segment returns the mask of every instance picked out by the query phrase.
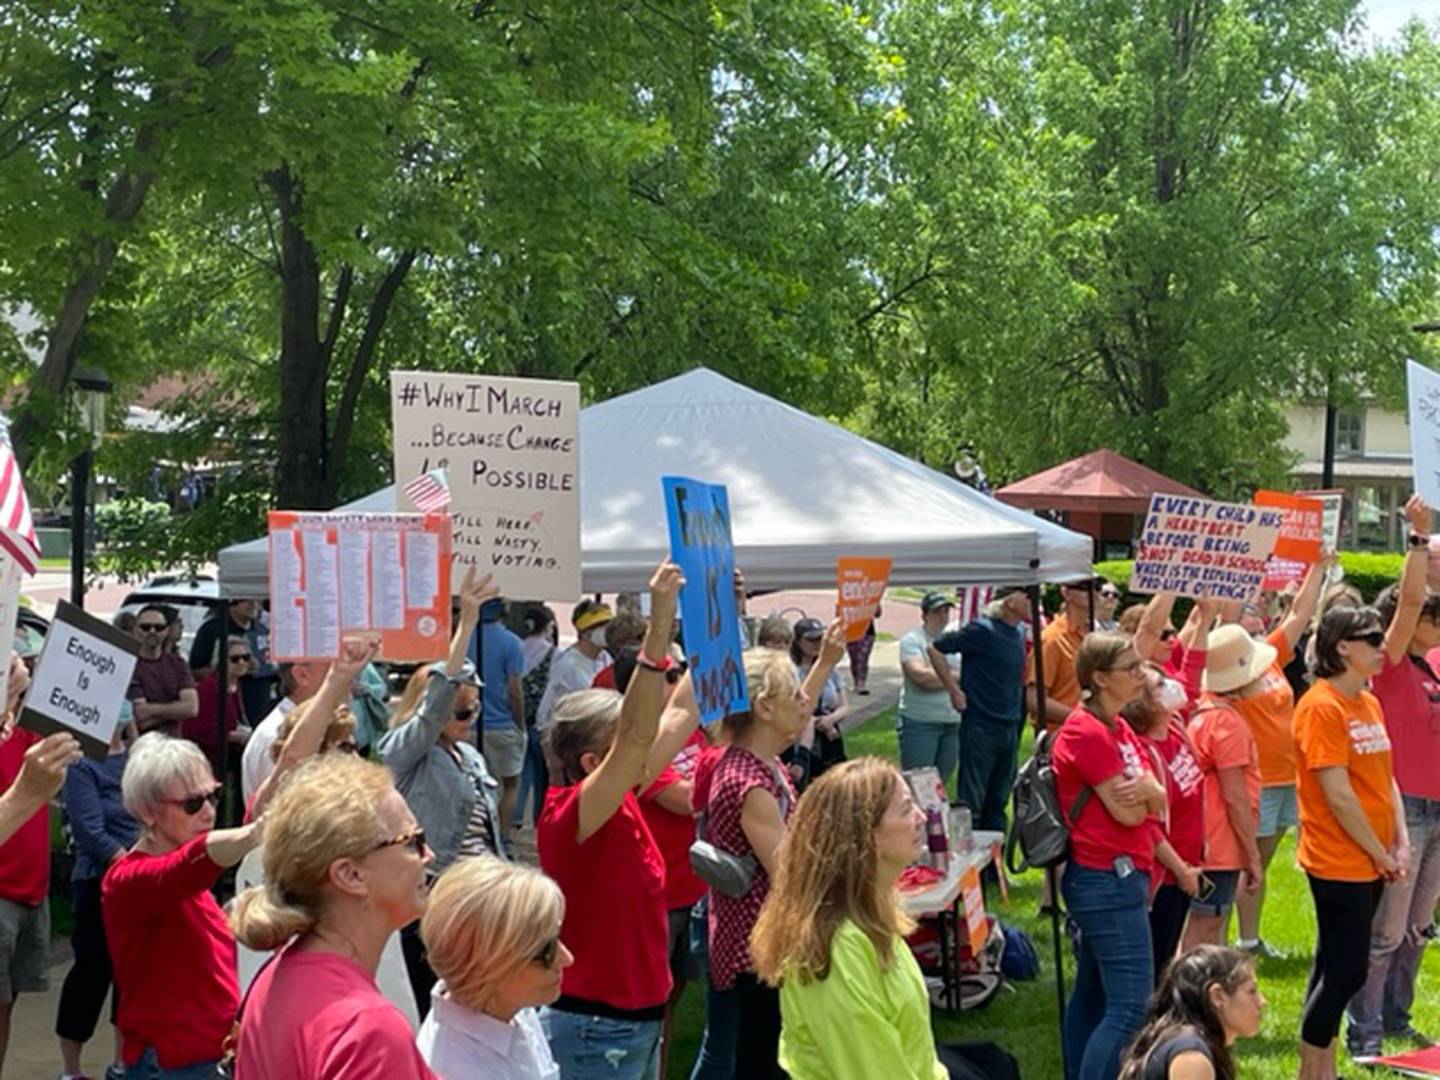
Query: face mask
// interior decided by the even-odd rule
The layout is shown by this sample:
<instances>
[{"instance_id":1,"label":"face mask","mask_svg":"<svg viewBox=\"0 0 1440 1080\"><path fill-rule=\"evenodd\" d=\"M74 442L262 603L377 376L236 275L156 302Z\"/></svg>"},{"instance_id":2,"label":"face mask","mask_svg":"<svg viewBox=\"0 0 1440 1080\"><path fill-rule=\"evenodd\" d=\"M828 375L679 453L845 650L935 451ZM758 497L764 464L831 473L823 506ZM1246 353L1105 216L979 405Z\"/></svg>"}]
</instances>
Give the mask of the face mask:
<instances>
[{"instance_id":1,"label":"face mask","mask_svg":"<svg viewBox=\"0 0 1440 1080\"><path fill-rule=\"evenodd\" d=\"M592 644L601 648L605 648L606 642L604 627L595 627L586 633L586 639Z\"/></svg>"},{"instance_id":2,"label":"face mask","mask_svg":"<svg viewBox=\"0 0 1440 1080\"><path fill-rule=\"evenodd\" d=\"M1175 680L1166 677L1162 682L1160 689L1159 698L1161 707L1164 711L1172 713L1182 708L1187 702L1188 696L1182 684Z\"/></svg>"}]
</instances>

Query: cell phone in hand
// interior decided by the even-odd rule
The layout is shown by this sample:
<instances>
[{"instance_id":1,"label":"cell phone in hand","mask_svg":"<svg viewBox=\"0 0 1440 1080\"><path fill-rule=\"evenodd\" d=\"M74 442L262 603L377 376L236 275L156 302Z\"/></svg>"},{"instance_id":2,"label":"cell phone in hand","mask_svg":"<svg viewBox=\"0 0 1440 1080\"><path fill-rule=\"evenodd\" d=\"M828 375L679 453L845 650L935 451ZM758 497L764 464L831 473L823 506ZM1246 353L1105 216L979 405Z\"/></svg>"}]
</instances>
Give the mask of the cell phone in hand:
<instances>
[{"instance_id":1,"label":"cell phone in hand","mask_svg":"<svg viewBox=\"0 0 1440 1080\"><path fill-rule=\"evenodd\" d=\"M1199 876L1198 881L1198 890L1195 898L1201 902L1207 902L1213 894L1216 888L1215 883L1202 872Z\"/></svg>"}]
</instances>

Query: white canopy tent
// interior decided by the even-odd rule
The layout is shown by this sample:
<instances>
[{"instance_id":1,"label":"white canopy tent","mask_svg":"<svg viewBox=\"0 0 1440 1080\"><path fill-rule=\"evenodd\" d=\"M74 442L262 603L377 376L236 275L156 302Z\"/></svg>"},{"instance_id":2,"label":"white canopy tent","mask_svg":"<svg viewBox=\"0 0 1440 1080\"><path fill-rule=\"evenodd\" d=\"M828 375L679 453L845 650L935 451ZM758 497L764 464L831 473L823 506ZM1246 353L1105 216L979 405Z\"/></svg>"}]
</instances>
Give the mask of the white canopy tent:
<instances>
[{"instance_id":1,"label":"white canopy tent","mask_svg":"<svg viewBox=\"0 0 1440 1080\"><path fill-rule=\"evenodd\" d=\"M956 480L846 430L703 368L582 409L580 422L583 589L586 593L640 590L669 547L660 477L678 475L728 486L737 563L750 589L832 587L837 557L874 555L893 558L891 584L1029 584L1089 577L1092 540L979 493ZM268 595L267 541L263 538L225 548L219 555L219 583L226 596ZM397 509L393 484L339 509L385 513Z\"/></svg>"}]
</instances>

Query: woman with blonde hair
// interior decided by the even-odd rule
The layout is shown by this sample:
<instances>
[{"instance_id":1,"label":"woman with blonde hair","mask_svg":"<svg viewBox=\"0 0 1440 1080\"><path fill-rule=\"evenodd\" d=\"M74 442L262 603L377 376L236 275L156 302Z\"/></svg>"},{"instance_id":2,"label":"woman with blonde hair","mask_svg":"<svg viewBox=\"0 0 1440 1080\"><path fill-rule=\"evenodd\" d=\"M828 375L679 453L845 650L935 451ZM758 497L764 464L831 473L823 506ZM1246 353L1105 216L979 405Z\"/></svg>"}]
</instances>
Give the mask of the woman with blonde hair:
<instances>
[{"instance_id":1,"label":"woman with blonde hair","mask_svg":"<svg viewBox=\"0 0 1440 1080\"><path fill-rule=\"evenodd\" d=\"M420 917L426 905L426 866L431 858L425 836L385 768L347 755L322 755L300 765L273 799L263 829L265 884L249 888L237 898L229 920L238 940L256 951L280 950L255 978L241 1012L235 1062L237 1079L337 1080L359 1076L383 1076L390 1080L428 1080L432 1075L415 1046L408 1021L377 989L375 975L386 940L397 930Z\"/></svg>"},{"instance_id":2,"label":"woman with blonde hair","mask_svg":"<svg viewBox=\"0 0 1440 1080\"><path fill-rule=\"evenodd\" d=\"M562 973L575 959L559 938L566 903L558 885L538 870L485 856L462 861L443 873L432 890L421 930L430 961L440 979L433 990L432 1007L416 1039L423 1058L443 1080L482 1076L495 1080L558 1080L559 1075L536 1011L538 1006L550 1004L560 995Z\"/></svg>"},{"instance_id":3,"label":"woman with blonde hair","mask_svg":"<svg viewBox=\"0 0 1440 1080\"><path fill-rule=\"evenodd\" d=\"M705 839L731 855L756 861L747 892L735 897L712 889L709 906L707 1028L693 1076L697 1080L729 1075L760 1078L777 1075L776 1058L781 1022L778 994L758 980L751 959L748 942L777 865L777 852L798 795L778 755L798 738L812 718L812 705L844 651L843 625L836 619L825 633L820 653L801 685L788 655L767 649L751 650L744 655L750 710L728 714L722 724L729 743L695 804L704 811Z\"/></svg>"},{"instance_id":4,"label":"woman with blonde hair","mask_svg":"<svg viewBox=\"0 0 1440 1080\"><path fill-rule=\"evenodd\" d=\"M896 884L903 869L917 858L923 846L925 820L895 766L869 756L840 764L815 783L801 800L780 849L775 879L750 938L757 973L769 985L778 986L782 1019L778 1058L791 1080L859 1080L879 1076L942 1080L949 1074L936 1055L924 978L904 939L914 925L901 909Z\"/></svg>"}]
</instances>

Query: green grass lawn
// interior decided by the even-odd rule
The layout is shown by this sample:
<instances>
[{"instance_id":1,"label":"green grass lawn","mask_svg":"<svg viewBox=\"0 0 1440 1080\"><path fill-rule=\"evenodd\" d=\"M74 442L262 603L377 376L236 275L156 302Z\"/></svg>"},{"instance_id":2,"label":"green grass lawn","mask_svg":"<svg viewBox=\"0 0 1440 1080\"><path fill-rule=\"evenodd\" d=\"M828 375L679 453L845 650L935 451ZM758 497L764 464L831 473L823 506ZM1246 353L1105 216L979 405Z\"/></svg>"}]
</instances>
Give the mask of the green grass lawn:
<instances>
[{"instance_id":1,"label":"green grass lawn","mask_svg":"<svg viewBox=\"0 0 1440 1080\"><path fill-rule=\"evenodd\" d=\"M1313 908L1303 874L1295 867L1293 838L1286 839L1273 864L1264 923L1265 939L1288 954L1286 959L1262 961L1258 976L1269 1006L1261 1036L1237 1046L1239 1073L1248 1080L1278 1080L1296 1075L1299 1019L1314 937ZM984 1010L952 1017L939 1012L933 1014L938 1041L992 1040L1016 1055L1026 1080L1055 1080L1062 1076L1050 924L1037 916L1041 878L1036 872L1011 883L1009 906L1000 906L998 913L1007 924L1019 926L1031 936L1042 959L1043 973L1035 982L1011 984ZM668 1070L669 1080L685 1080L694 1059L703 1022L703 986L690 984L680 1004L673 1033ZM846 736L847 753L852 757L871 754L898 760L893 711L888 711ZM1440 1032L1440 963L1431 949L1425 958L1414 1018L1415 1026L1431 1034ZM1341 1049L1339 1067L1353 1075L1358 1072ZM1066 943L1066 980L1073 977L1074 964Z\"/></svg>"}]
</instances>

